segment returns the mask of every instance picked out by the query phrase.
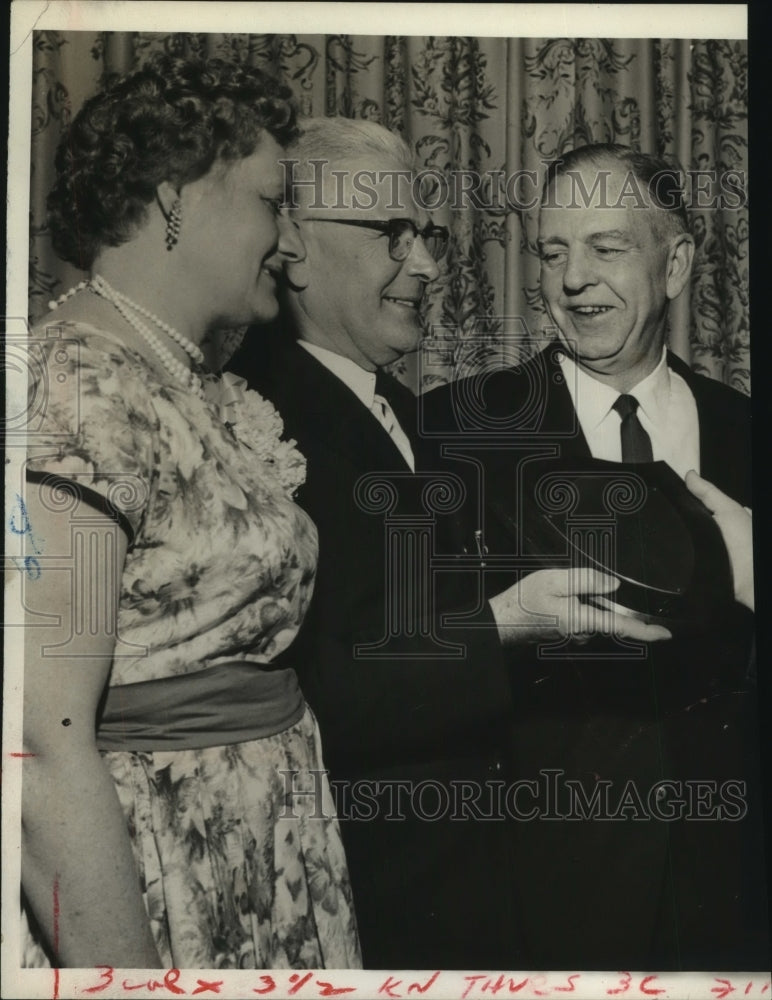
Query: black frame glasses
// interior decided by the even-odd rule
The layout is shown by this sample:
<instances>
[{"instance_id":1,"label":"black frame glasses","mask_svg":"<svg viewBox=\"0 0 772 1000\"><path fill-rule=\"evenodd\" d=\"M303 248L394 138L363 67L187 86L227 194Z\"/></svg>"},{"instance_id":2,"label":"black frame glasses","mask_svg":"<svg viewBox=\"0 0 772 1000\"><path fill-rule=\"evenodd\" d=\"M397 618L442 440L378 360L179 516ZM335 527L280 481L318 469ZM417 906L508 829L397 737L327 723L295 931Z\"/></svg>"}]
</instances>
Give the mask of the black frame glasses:
<instances>
[{"instance_id":1,"label":"black frame glasses","mask_svg":"<svg viewBox=\"0 0 772 1000\"><path fill-rule=\"evenodd\" d=\"M448 228L429 223L421 229L409 218L394 218L387 220L372 220L325 217L306 217L303 221L330 222L375 230L389 237L389 255L395 262L404 262L412 251L416 238L420 236L427 250L435 261L441 260L447 249L449 234Z\"/></svg>"}]
</instances>

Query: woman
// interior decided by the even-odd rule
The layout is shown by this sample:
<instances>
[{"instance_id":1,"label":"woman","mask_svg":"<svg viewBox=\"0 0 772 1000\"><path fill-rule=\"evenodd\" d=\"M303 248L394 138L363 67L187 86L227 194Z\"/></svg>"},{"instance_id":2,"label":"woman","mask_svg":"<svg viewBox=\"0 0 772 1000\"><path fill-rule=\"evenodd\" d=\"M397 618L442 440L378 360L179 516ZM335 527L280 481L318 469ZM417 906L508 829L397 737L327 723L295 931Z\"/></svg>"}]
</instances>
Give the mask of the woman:
<instances>
[{"instance_id":1,"label":"woman","mask_svg":"<svg viewBox=\"0 0 772 1000\"><path fill-rule=\"evenodd\" d=\"M281 419L257 394L225 390L202 372L200 345L210 330L274 317L276 276L285 259L303 259L304 249L282 210L282 147L296 132L288 91L256 70L215 61L196 63L164 58L93 97L77 115L57 154L57 182L49 200L54 245L61 256L92 276L63 296L34 332L45 378L33 386L33 398L44 398L40 427L29 438L27 508L31 565L25 598L30 611L25 664L25 752L30 754L23 787L23 888L36 930L27 934L26 965L44 964L44 946L59 965L180 968L357 967L360 960L345 860L321 760L317 728L290 670L271 670L270 661L293 640L310 596L316 560L316 528L289 497L303 478L303 461L291 442L280 442Z\"/></svg>"}]
</instances>

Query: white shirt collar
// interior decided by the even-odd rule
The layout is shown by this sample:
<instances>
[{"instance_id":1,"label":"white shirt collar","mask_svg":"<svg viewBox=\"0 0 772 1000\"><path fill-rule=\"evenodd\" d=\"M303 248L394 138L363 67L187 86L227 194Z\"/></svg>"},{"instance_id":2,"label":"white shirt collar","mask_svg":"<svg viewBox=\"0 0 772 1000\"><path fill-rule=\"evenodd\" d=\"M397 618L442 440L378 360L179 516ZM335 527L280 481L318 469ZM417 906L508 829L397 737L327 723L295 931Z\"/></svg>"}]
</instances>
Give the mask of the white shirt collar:
<instances>
[{"instance_id":1,"label":"white shirt collar","mask_svg":"<svg viewBox=\"0 0 772 1000\"><path fill-rule=\"evenodd\" d=\"M359 399L368 409L372 409L375 390L376 373L368 371L362 368L352 360L320 346L301 340L297 342L344 383Z\"/></svg>"},{"instance_id":2,"label":"white shirt collar","mask_svg":"<svg viewBox=\"0 0 772 1000\"><path fill-rule=\"evenodd\" d=\"M667 348L663 347L662 356L656 368L629 392L637 398L641 410L654 425L667 416L671 390L671 373L666 360Z\"/></svg>"},{"instance_id":3,"label":"white shirt collar","mask_svg":"<svg viewBox=\"0 0 772 1000\"><path fill-rule=\"evenodd\" d=\"M571 359L564 351L560 351L558 358L581 425L589 429L597 427L607 417L619 395L619 391L593 377ZM658 423L666 416L670 393L670 371L666 361L666 348L663 347L661 359L653 371L627 393L636 397L640 408L653 423Z\"/></svg>"}]
</instances>

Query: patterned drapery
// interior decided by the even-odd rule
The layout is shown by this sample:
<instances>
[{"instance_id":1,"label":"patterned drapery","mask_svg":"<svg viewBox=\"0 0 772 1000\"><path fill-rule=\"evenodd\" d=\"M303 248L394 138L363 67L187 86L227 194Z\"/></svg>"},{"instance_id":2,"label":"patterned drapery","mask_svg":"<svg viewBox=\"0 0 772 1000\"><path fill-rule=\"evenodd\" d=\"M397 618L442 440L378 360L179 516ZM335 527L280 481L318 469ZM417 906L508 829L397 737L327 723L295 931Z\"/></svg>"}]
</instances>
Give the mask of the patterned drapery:
<instances>
[{"instance_id":1,"label":"patterned drapery","mask_svg":"<svg viewBox=\"0 0 772 1000\"><path fill-rule=\"evenodd\" d=\"M452 378L471 364L508 363L530 353L540 339L551 334L538 291L539 264L534 252L536 213L528 205L548 160L586 141L610 141L676 158L686 171L701 171L704 196L692 200L691 219L697 250L692 284L671 312L670 346L698 370L749 393L747 146L747 44L742 41L659 39L509 39L503 38L245 34L39 31L34 35L31 192L30 315L34 320L46 311L47 300L83 277L53 255L45 226L45 196L52 180L54 150L66 121L110 73L131 71L159 48L181 54L213 55L260 65L291 85L304 115L340 115L373 119L402 134L415 148L420 166L442 178L435 219L450 226L453 240L439 280L430 288L425 305L427 349L422 352L421 380L426 385ZM418 379L413 361L400 368L407 382ZM727 185L718 204L711 178Z\"/></svg>"}]
</instances>

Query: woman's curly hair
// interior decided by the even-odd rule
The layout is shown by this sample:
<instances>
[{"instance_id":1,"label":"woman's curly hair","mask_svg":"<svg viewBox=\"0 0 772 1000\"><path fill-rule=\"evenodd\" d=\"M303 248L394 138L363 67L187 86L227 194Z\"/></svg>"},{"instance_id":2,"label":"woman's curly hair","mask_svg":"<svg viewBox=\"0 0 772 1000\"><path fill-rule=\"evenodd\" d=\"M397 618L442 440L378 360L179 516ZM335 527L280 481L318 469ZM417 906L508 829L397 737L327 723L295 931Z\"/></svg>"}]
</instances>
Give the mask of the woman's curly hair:
<instances>
[{"instance_id":1,"label":"woman's curly hair","mask_svg":"<svg viewBox=\"0 0 772 1000\"><path fill-rule=\"evenodd\" d=\"M178 186L204 176L216 161L236 161L255 152L262 133L267 132L282 146L297 136L296 113L289 89L260 70L219 60L188 60L160 55L139 72L119 78L85 103L61 140L56 155L57 180L47 200L53 247L63 259L85 271L103 246L117 246L129 240L140 226L161 182L168 181Z\"/></svg>"}]
</instances>

